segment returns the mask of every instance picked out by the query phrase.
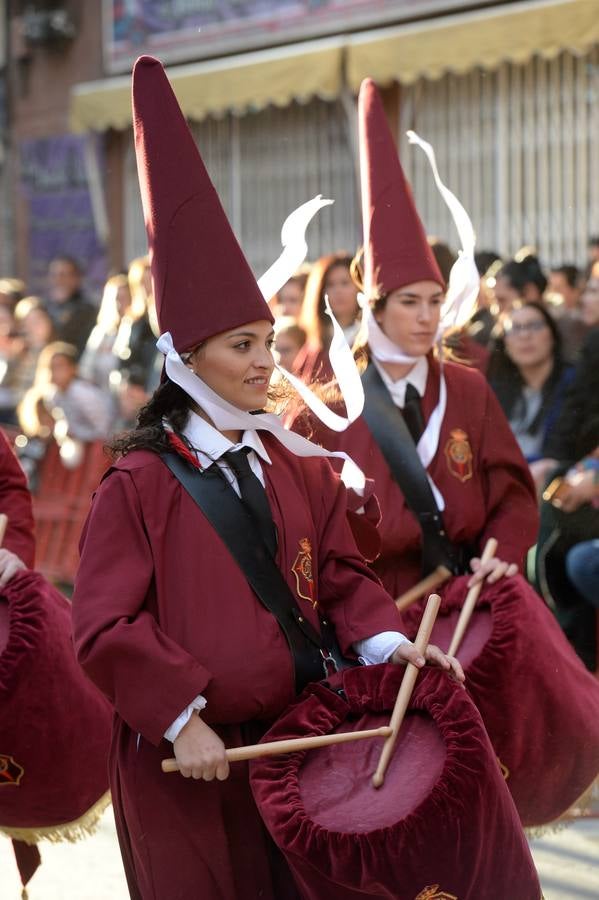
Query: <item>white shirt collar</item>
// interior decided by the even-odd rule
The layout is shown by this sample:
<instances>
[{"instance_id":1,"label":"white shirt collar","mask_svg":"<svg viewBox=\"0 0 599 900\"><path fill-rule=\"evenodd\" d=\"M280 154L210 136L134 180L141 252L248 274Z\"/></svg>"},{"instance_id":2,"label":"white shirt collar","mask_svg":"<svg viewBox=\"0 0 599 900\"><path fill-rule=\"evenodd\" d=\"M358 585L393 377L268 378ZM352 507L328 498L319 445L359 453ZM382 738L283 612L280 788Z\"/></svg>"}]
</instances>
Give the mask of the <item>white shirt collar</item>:
<instances>
[{"instance_id":1,"label":"white shirt collar","mask_svg":"<svg viewBox=\"0 0 599 900\"><path fill-rule=\"evenodd\" d=\"M394 382L382 366L376 359L372 358L372 361L380 375L392 398L394 404L402 408L405 404L405 392L408 383L412 384L417 391L420 397L424 397L429 369L427 356L421 356L416 363L406 376Z\"/></svg>"},{"instance_id":2,"label":"white shirt collar","mask_svg":"<svg viewBox=\"0 0 599 900\"><path fill-rule=\"evenodd\" d=\"M247 430L243 433L241 440L238 444L234 444L220 432L195 412L190 411L187 422L182 432L195 450L200 464L202 468L207 468L219 459L226 452L247 447L258 455L262 461L268 464L272 462L259 436L257 431Z\"/></svg>"}]
</instances>

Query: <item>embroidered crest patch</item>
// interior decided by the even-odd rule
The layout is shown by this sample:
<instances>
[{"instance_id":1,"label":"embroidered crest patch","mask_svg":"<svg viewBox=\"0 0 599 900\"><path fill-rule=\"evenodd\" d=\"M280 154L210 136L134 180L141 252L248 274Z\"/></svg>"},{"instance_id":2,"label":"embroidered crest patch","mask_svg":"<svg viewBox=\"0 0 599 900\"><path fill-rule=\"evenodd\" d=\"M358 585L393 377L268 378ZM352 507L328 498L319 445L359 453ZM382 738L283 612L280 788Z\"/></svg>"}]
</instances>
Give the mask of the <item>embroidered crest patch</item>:
<instances>
[{"instance_id":1,"label":"embroidered crest patch","mask_svg":"<svg viewBox=\"0 0 599 900\"><path fill-rule=\"evenodd\" d=\"M453 429L450 433L450 437L445 446L445 454L449 470L453 476L457 478L464 483L471 478L473 473L472 464L472 452L468 437L465 431L461 429Z\"/></svg>"},{"instance_id":2,"label":"embroidered crest patch","mask_svg":"<svg viewBox=\"0 0 599 900\"><path fill-rule=\"evenodd\" d=\"M0 754L0 787L9 785L18 786L24 774L24 768L17 763L10 755Z\"/></svg>"},{"instance_id":3,"label":"embroidered crest patch","mask_svg":"<svg viewBox=\"0 0 599 900\"><path fill-rule=\"evenodd\" d=\"M438 883L424 888L415 898L415 900L458 900L457 896L440 890Z\"/></svg>"},{"instance_id":4,"label":"embroidered crest patch","mask_svg":"<svg viewBox=\"0 0 599 900\"><path fill-rule=\"evenodd\" d=\"M298 596L306 600L312 604L314 609L317 605L314 596L314 586L312 564L312 548L310 539L306 537L299 540L299 551L293 564L292 569L296 579L297 591Z\"/></svg>"}]
</instances>

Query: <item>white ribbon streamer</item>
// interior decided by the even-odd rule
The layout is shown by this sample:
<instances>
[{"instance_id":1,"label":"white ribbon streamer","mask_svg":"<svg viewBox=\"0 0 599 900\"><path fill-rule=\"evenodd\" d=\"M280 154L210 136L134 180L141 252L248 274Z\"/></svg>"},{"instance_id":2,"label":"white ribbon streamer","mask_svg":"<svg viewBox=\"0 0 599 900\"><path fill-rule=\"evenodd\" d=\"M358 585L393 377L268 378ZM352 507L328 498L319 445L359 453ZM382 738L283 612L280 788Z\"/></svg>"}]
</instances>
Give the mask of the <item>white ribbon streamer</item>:
<instances>
[{"instance_id":1,"label":"white ribbon streamer","mask_svg":"<svg viewBox=\"0 0 599 900\"><path fill-rule=\"evenodd\" d=\"M293 275L305 260L308 250L305 235L307 227L317 212L325 206L330 205L335 201L328 199L323 199L321 194L300 206L289 215L283 224L281 231L281 242L284 249L280 256L258 280L258 285L266 301L270 300Z\"/></svg>"},{"instance_id":2,"label":"white ribbon streamer","mask_svg":"<svg viewBox=\"0 0 599 900\"><path fill-rule=\"evenodd\" d=\"M278 416L270 413L252 414L239 409L218 395L190 369L184 363L174 346L170 332L164 332L157 341L157 347L165 356L166 373L171 380L184 390L186 394L194 400L209 417L216 428L221 431L232 430L264 430L273 435L280 443L297 456L306 457L338 458L344 460L342 477L346 485L363 490L366 478L359 468L346 453L329 451L312 443L299 435L284 428Z\"/></svg>"},{"instance_id":3,"label":"white ribbon streamer","mask_svg":"<svg viewBox=\"0 0 599 900\"><path fill-rule=\"evenodd\" d=\"M333 335L329 351L329 359L341 394L346 405L347 417L336 414L296 376L279 366L276 367L290 382L314 414L330 429L337 432L342 432L362 414L365 399L362 382L353 355L342 330L332 311L327 297L325 295L325 311L332 321Z\"/></svg>"},{"instance_id":4,"label":"white ribbon streamer","mask_svg":"<svg viewBox=\"0 0 599 900\"><path fill-rule=\"evenodd\" d=\"M420 147L426 155L431 167L437 188L449 209L458 232L461 248L458 257L451 270L445 301L442 308L439 332L440 337L449 327L458 327L466 323L474 313L480 288L480 278L474 259L476 236L470 217L461 203L442 181L439 174L434 151L431 145L422 139L413 131L408 131L407 136L410 143Z\"/></svg>"}]
</instances>

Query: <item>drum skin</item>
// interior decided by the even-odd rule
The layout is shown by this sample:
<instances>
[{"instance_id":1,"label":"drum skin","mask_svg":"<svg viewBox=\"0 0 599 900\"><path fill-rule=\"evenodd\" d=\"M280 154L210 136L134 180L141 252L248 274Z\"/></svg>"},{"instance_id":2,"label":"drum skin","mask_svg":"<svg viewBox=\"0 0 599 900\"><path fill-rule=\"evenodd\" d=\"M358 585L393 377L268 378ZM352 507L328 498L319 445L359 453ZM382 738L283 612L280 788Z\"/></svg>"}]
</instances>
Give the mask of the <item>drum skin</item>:
<instances>
[{"instance_id":1,"label":"drum skin","mask_svg":"<svg viewBox=\"0 0 599 900\"><path fill-rule=\"evenodd\" d=\"M412 900L435 897L464 900L540 900L540 886L522 828L479 714L465 690L439 670L428 669L420 673L383 787L376 791L370 782L382 747L380 738L252 761L250 772L254 797L267 828L285 856L304 900L358 900L366 897L390 900ZM264 737L266 741L374 727L388 720L404 671L401 667L388 665L349 669L325 683L308 686L296 704L287 710Z\"/></svg>"},{"instance_id":2,"label":"drum skin","mask_svg":"<svg viewBox=\"0 0 599 900\"><path fill-rule=\"evenodd\" d=\"M108 788L107 760L111 727L111 712L107 702L86 678L76 661L71 638L70 603L38 573L24 569L13 577L0 596L0 831L31 842L43 836L72 838L92 824L91 810L104 799Z\"/></svg>"},{"instance_id":3,"label":"drum skin","mask_svg":"<svg viewBox=\"0 0 599 900\"><path fill-rule=\"evenodd\" d=\"M478 708L502 768L524 826L540 826L556 820L569 809L591 785L599 773L599 681L586 670L543 601L519 575L484 588L464 640L457 654L465 669L467 690ZM430 640L446 650L467 591L467 575L452 580L441 592L443 602ZM403 614L408 635L416 634L422 611L419 604Z\"/></svg>"}]
</instances>

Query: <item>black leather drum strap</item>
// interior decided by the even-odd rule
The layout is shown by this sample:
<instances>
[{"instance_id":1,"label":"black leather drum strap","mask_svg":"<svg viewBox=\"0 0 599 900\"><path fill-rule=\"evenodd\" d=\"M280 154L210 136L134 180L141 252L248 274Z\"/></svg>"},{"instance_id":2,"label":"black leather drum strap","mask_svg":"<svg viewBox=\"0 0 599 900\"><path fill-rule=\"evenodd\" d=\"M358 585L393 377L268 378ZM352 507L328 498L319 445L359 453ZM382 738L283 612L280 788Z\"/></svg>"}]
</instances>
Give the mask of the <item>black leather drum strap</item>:
<instances>
[{"instance_id":1,"label":"black leather drum strap","mask_svg":"<svg viewBox=\"0 0 599 900\"><path fill-rule=\"evenodd\" d=\"M363 374L362 378L366 399L363 415L368 427L386 462L394 479L402 491L408 506L417 518L422 532L422 571L425 576L443 563L454 575L463 571L460 550L453 546L446 535L442 516L436 502L425 470L418 455L416 447L401 413L394 403L375 366L371 363Z\"/></svg>"},{"instance_id":2,"label":"black leather drum strap","mask_svg":"<svg viewBox=\"0 0 599 900\"><path fill-rule=\"evenodd\" d=\"M197 505L225 544L262 605L275 616L286 638L293 658L296 689L298 693L311 681L319 681L329 673L326 662L336 661L337 645L332 633L325 634L329 623L325 622L322 636L304 617L279 569L238 496L216 464L203 471L195 469L177 453L164 453L162 459ZM335 643L334 647L328 646L331 641Z\"/></svg>"}]
</instances>

